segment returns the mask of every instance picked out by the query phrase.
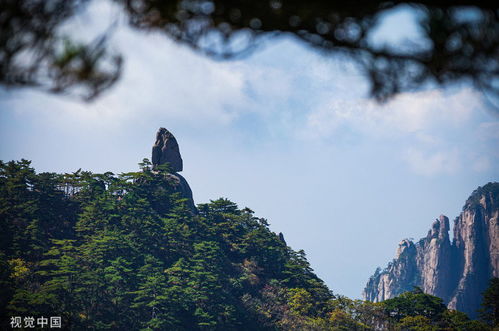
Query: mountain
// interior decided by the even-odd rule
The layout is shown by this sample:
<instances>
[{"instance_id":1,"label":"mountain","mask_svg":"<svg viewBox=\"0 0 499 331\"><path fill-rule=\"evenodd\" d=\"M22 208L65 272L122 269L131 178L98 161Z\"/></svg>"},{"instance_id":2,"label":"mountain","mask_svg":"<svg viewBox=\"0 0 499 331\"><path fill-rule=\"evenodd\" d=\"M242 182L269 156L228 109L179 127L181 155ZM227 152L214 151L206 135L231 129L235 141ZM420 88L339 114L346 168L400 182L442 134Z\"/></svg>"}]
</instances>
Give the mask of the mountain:
<instances>
[{"instance_id":1,"label":"mountain","mask_svg":"<svg viewBox=\"0 0 499 331\"><path fill-rule=\"evenodd\" d=\"M222 198L195 206L187 181L178 174L183 168L179 145L171 132L162 127L157 133L152 152L152 160L142 159L139 171L117 174L106 172L101 174L78 170L72 173L36 173L27 160L0 162L0 330L40 328L52 328L52 317L58 318L62 330L283 330L389 330L400 329L491 330L493 325L499 325L499 319L471 320L462 312L448 310L441 299L418 290L407 292L398 297L377 303L352 299L333 293L313 271L303 250L296 251L287 245L283 234L271 231L267 219L256 217L250 208L240 208L228 199ZM449 228L445 217L430 235L438 239ZM490 312L494 312L495 286L489 292ZM409 244L398 254L405 257L414 246Z\"/></svg>"},{"instance_id":2,"label":"mountain","mask_svg":"<svg viewBox=\"0 0 499 331\"><path fill-rule=\"evenodd\" d=\"M182 197L186 199L186 203L191 211L196 214L198 212L193 199L192 191L186 179L177 172L183 171L183 161L181 157L179 145L173 134L165 128L160 128L157 133L155 142L152 149L152 156L151 158L153 170L158 170L160 166L165 165L167 172L165 176L171 186L177 192L179 192Z\"/></svg>"},{"instance_id":3,"label":"mountain","mask_svg":"<svg viewBox=\"0 0 499 331\"><path fill-rule=\"evenodd\" d=\"M100 174L79 170L70 174L36 173L27 160L0 162L0 329L4 330L29 325L31 316L37 324L41 317L61 317L63 330L267 330L303 328L317 319L328 323L329 302L335 298L324 282L315 275L302 251L296 251L287 246L283 235L272 232L266 219L255 217L251 208L241 208L227 199L222 198L195 206L189 184L178 172L182 171L183 165L179 146L173 134L164 128L159 128L152 150L152 162L145 158L139 165L140 171L118 174L108 172Z\"/></svg>"},{"instance_id":4,"label":"mountain","mask_svg":"<svg viewBox=\"0 0 499 331\"><path fill-rule=\"evenodd\" d=\"M406 239L402 240L398 246L395 258L384 270L377 269L374 275L368 281L363 293L364 298L369 301L378 302L395 297L404 292L409 291L415 286L419 287L426 293L442 298L449 308L462 311L473 317L477 317L477 310L480 306L483 291L487 288L489 279L499 276L499 183L489 183L475 190L466 202L461 213L454 221L452 243L449 237L449 219L443 215L436 219L426 237L416 242Z\"/></svg>"}]
</instances>

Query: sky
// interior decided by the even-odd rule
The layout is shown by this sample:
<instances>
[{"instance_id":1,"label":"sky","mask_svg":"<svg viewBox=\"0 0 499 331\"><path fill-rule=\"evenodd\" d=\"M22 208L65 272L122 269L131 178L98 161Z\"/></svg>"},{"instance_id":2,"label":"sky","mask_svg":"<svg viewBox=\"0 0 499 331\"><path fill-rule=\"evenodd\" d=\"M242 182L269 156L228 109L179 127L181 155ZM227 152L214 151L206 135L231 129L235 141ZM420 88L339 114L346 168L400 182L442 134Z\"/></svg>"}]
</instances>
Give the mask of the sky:
<instances>
[{"instance_id":1,"label":"sky","mask_svg":"<svg viewBox=\"0 0 499 331\"><path fill-rule=\"evenodd\" d=\"M283 233L289 246L296 250L304 249L313 269L335 293L359 299L363 288L377 266L384 267L394 256L397 245L404 238L419 238L425 236L435 218L445 213L451 220L458 216L466 199L476 187L499 179L499 118L497 110L491 110L481 93L466 83L444 88L432 87L400 94L387 103L379 104L368 98L368 82L351 61L318 53L289 37L266 40L253 55L236 61L218 62L205 57L158 34L132 32L122 23L111 40L125 58L124 74L116 86L92 103L30 90L0 90L0 160L30 159L37 172L73 172L80 168L97 172L112 171L116 173L138 170L137 163L150 156L157 129L164 126L176 136L184 162L183 176L189 181L196 204L225 197L267 219L272 230ZM405 8L388 13L372 37L380 43L403 44L407 35L417 36L416 14ZM93 5L67 28L84 38L105 29L116 10L100 2Z\"/></svg>"}]
</instances>

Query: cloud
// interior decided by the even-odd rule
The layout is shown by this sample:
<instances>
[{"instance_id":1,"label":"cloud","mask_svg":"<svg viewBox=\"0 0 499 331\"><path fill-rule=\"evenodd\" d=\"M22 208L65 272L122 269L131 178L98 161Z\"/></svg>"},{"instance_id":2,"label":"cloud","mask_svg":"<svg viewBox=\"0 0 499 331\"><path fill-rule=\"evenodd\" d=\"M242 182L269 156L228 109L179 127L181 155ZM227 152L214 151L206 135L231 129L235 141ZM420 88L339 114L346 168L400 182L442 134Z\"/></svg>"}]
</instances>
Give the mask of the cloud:
<instances>
[{"instance_id":1,"label":"cloud","mask_svg":"<svg viewBox=\"0 0 499 331\"><path fill-rule=\"evenodd\" d=\"M113 42L120 45L126 59L123 76L113 88L91 103L82 103L78 100L31 91L15 92L9 96L2 98L1 102L9 105L8 109L27 114L44 114L41 119L53 125L69 126L73 125L93 127L99 126L114 130L122 130L130 125L151 122L172 123L202 130L223 130L229 128L235 122L248 114L254 114L261 119L260 123L271 126L269 122L283 120L291 110L281 106L290 99L296 87L290 74L283 68L274 68L266 64L255 65L241 61L218 62L194 52L187 47L169 40L162 35L154 33L146 34L134 31L127 27L120 27L113 37Z\"/></svg>"},{"instance_id":2,"label":"cloud","mask_svg":"<svg viewBox=\"0 0 499 331\"><path fill-rule=\"evenodd\" d=\"M248 100L243 90L245 82L244 73L232 63L222 63L214 62L193 52L185 47L176 44L158 35L150 35L146 38L129 31L119 34L119 38L121 44L131 43L137 47L128 49L125 76L115 92L97 102L109 109L114 109L113 117L133 117L139 115L143 118L162 118L166 120L186 122L193 124L193 119L203 124L226 125L246 109L240 105L245 105Z\"/></svg>"},{"instance_id":3,"label":"cloud","mask_svg":"<svg viewBox=\"0 0 499 331\"><path fill-rule=\"evenodd\" d=\"M232 62L216 62L156 33L139 33L122 24L116 31L112 40L123 52L126 60L124 75L114 88L91 104L34 92L15 93L0 99L0 105L7 110L35 120L40 124L63 130L62 134L80 129L84 132L100 131L110 134L161 126L207 136L236 137L247 147L261 141L291 145L297 142L334 142L335 146L361 142L376 150L379 145L390 146L397 157L407 163L412 171L421 174L432 175L459 171L467 167L479 171L486 168L487 161L479 161L481 153L470 153L476 147L476 136L480 136L486 146L498 135L498 123L487 120L476 124L477 109L482 108L480 95L469 87L452 91L434 90L399 94L388 103L380 104L363 97L368 88L365 78L350 62L333 59L311 52L290 39L283 39L274 43L250 59ZM100 27L92 30L93 35L104 29L112 14L112 8L106 12L101 5L91 5L88 11L73 28L81 30L93 21L101 22ZM472 155L469 162L452 169L444 161ZM496 157L490 157L489 168L494 166Z\"/></svg>"},{"instance_id":4,"label":"cloud","mask_svg":"<svg viewBox=\"0 0 499 331\"><path fill-rule=\"evenodd\" d=\"M91 103L82 103L78 100L29 91L16 91L5 96L1 101L17 112L46 115L41 119L56 125L69 123L84 126L101 126L116 130L120 130L131 123L135 124L152 120L180 123L196 127L227 126L239 116L249 111L248 106L250 100L245 92L248 79L252 77L249 68L236 62L215 62L206 57L196 53L187 47L179 44L158 33L139 32L130 28L122 16L118 7L107 3L93 2L86 10L64 27L64 31L87 42L98 36L117 20L117 27L111 37L111 50L117 49L125 56L125 66L122 78L113 88Z\"/></svg>"},{"instance_id":5,"label":"cloud","mask_svg":"<svg viewBox=\"0 0 499 331\"><path fill-rule=\"evenodd\" d=\"M440 151L433 153L428 153L417 149L411 148L406 153L405 158L411 168L415 173L427 176L430 176L440 174L454 174L461 168L461 158L457 149L454 149L450 151Z\"/></svg>"},{"instance_id":6,"label":"cloud","mask_svg":"<svg viewBox=\"0 0 499 331\"><path fill-rule=\"evenodd\" d=\"M101 125L113 129L119 129L133 122L143 122L153 119L166 122L177 122L197 126L226 126L241 114L248 111L247 106L249 100L244 91L246 79L244 70L233 63L216 63L185 48L158 36L139 37L131 31L121 32L118 38L137 46L127 51L126 66L123 77L114 88L91 103L82 103L76 100L54 96L32 91L17 91L1 101L9 104L9 108L21 113L45 114L47 122L97 126Z\"/></svg>"},{"instance_id":7,"label":"cloud","mask_svg":"<svg viewBox=\"0 0 499 331\"><path fill-rule=\"evenodd\" d=\"M344 126L348 126L358 133L375 136L389 136L401 134L428 132L432 130L437 130L441 127L459 127L468 122L473 113L481 105L480 96L472 89L462 89L452 94L446 94L441 90L433 90L429 91L399 94L392 100L385 104L379 104L372 100L361 99L353 100L333 99L324 101L316 110L309 113L305 129L305 136L316 138L321 138L334 135L337 130ZM425 138L429 138L428 133Z\"/></svg>"},{"instance_id":8,"label":"cloud","mask_svg":"<svg viewBox=\"0 0 499 331\"><path fill-rule=\"evenodd\" d=\"M393 153L398 154L400 159L406 163L411 171L419 175L432 176L442 174L455 174L461 171L473 171L482 172L490 169L492 162L483 154L490 154L490 142L498 139L499 123L490 121L490 117L485 116L480 93L470 88L462 88L451 92L438 89L433 90L400 94L385 104L379 104L372 100L356 99L327 98L307 115L306 122L299 135L304 140L340 144L345 134L355 137L354 141L387 144L393 146ZM491 158L498 158L492 154ZM483 121L486 117L488 121Z\"/></svg>"}]
</instances>

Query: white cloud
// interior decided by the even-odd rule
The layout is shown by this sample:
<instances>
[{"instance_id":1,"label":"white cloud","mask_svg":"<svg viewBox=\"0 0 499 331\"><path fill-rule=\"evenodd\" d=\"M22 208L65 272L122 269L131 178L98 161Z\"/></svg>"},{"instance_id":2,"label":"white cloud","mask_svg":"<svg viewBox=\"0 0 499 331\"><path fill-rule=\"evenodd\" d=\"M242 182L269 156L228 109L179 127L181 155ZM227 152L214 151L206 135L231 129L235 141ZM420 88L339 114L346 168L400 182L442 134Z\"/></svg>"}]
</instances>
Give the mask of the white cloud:
<instances>
[{"instance_id":1,"label":"white cloud","mask_svg":"<svg viewBox=\"0 0 499 331\"><path fill-rule=\"evenodd\" d=\"M461 168L460 160L461 158L457 149L455 149L448 151L440 151L433 153L429 153L416 149L411 148L406 153L405 158L413 171L418 174L429 176L440 174L454 174Z\"/></svg>"},{"instance_id":2,"label":"white cloud","mask_svg":"<svg viewBox=\"0 0 499 331\"><path fill-rule=\"evenodd\" d=\"M133 43L136 47L127 51L127 60L125 76L120 82L116 92L99 102L105 103L107 109L115 109L115 115L125 114L129 116L155 117L192 123L194 119L203 124L227 125L238 113L245 110L242 106L248 102L243 90L244 86L244 73L232 63L218 63L194 53L185 47L179 46L159 35L151 35L147 38L128 32L120 35L121 44Z\"/></svg>"},{"instance_id":3,"label":"white cloud","mask_svg":"<svg viewBox=\"0 0 499 331\"><path fill-rule=\"evenodd\" d=\"M455 93L448 95L439 90L400 94L386 104L379 104L372 100L342 100L332 99L325 102L309 114L305 130L305 136L319 138L333 135L341 126L348 126L358 133L379 136L390 136L401 134L426 132L426 134L420 134L421 137L430 138L429 130L438 130L440 126L446 127L450 126L457 127L467 123L473 113L481 104L478 93L470 89L462 89Z\"/></svg>"},{"instance_id":4,"label":"white cloud","mask_svg":"<svg viewBox=\"0 0 499 331\"><path fill-rule=\"evenodd\" d=\"M248 98L244 92L246 77L242 67L232 63L222 63L214 62L160 36L151 35L145 38L129 31L118 34L122 44L130 43L136 46L127 50L125 71L122 78L112 90L108 91L92 103L83 103L77 100L30 91L23 91L16 97L9 98L10 109L25 113L46 113L45 121L63 124L70 123L91 126L101 125L109 128L119 129L134 122L148 121L155 118L164 122L173 121L185 123L195 126L205 126L209 125L222 126L228 125L234 118L247 111Z\"/></svg>"},{"instance_id":5,"label":"white cloud","mask_svg":"<svg viewBox=\"0 0 499 331\"><path fill-rule=\"evenodd\" d=\"M78 100L68 99L31 91L27 92L23 98L6 98L12 109L21 112L46 113L45 121L58 125L101 126L113 130L120 130L132 123L141 123L153 120L164 123L176 123L200 129L218 129L230 127L231 123L244 114L253 113L265 120L285 118L288 110L280 106L289 99L295 88L292 81L292 75L282 68L274 68L267 65L253 65L243 62L218 62L194 52L186 46L181 45L169 40L162 35L153 33L146 35L122 26L113 37L114 43L119 44L125 58L125 65L123 76L113 88L91 103L82 103Z\"/></svg>"},{"instance_id":6,"label":"white cloud","mask_svg":"<svg viewBox=\"0 0 499 331\"><path fill-rule=\"evenodd\" d=\"M471 144L460 146L461 129L468 127L481 106L480 95L471 89L461 89L450 93L439 90L400 94L386 104L379 104L372 100L361 98L359 90L365 92L366 80L349 62L334 61L303 49L289 40L283 42L280 48L266 50L272 57L280 59L278 64L267 59L232 62L216 62L168 39L163 35L133 31L122 25L112 39L126 57L124 75L114 88L93 103L85 104L58 97L30 92L1 100L9 108L28 116L37 116L45 124L74 131L81 127L90 132L99 129L108 133L123 132L141 127L150 129L159 125L205 133L236 134L245 129L257 138L288 139L305 138L321 142L333 137L348 136L347 139L333 139L341 143L352 136L367 140L379 139L379 143L393 146L394 154L409 163L410 169L421 174L451 173L463 167L450 168L446 161L469 154ZM111 13L94 4L76 28L82 28L91 24L86 20L110 21ZM497 122L486 122L474 128L487 143L497 132ZM484 169L486 161L479 161L480 153L475 153L467 164L474 169ZM295 54L291 58L281 54ZM268 136L259 137L261 131Z\"/></svg>"},{"instance_id":7,"label":"white cloud","mask_svg":"<svg viewBox=\"0 0 499 331\"><path fill-rule=\"evenodd\" d=\"M195 127L226 126L243 113L248 111L249 99L245 92L247 81L252 78L256 80L260 79L247 67L234 62L216 62L166 38L158 33L149 33L134 31L125 22L120 22L111 39L112 43L125 58L125 66L122 77L115 86L92 103L82 103L78 100L29 91L17 92L1 101L9 104L9 109L24 113L45 114L43 120L57 125L102 126L110 129L119 130L133 123L139 123L155 119L159 122L176 122ZM116 20L124 19L118 8L107 3L93 2L88 9L65 27L65 31L86 41L91 40L102 33Z\"/></svg>"},{"instance_id":8,"label":"white cloud","mask_svg":"<svg viewBox=\"0 0 499 331\"><path fill-rule=\"evenodd\" d=\"M446 95L440 90L412 93L403 93L394 98L394 100L387 105L387 115L383 114L384 110L380 108L378 113L381 122L385 121L389 126L408 132L416 132L432 128L437 128L441 125L458 127L466 123L469 119L471 115L480 105L480 97L478 93L471 89L462 89L455 94Z\"/></svg>"},{"instance_id":9,"label":"white cloud","mask_svg":"<svg viewBox=\"0 0 499 331\"><path fill-rule=\"evenodd\" d=\"M490 166L476 150L476 133L478 129L483 140L489 141L497 135L497 122L480 123L483 107L480 94L469 88L463 88L452 93L436 90L400 94L385 104L379 104L372 100L360 99L361 100L327 99L308 114L306 124L300 133L301 138L318 141L330 141L347 133L365 141L376 139L381 143L393 145L395 153L408 164L410 170L421 175L454 174L464 169L476 171L484 171Z\"/></svg>"},{"instance_id":10,"label":"white cloud","mask_svg":"<svg viewBox=\"0 0 499 331\"><path fill-rule=\"evenodd\" d=\"M241 64L235 67L243 72L244 72L245 79L250 93L254 94L255 98L266 98L270 95L280 102L290 97L291 93L293 93L292 79L290 74L280 69L266 66L250 66ZM266 109L260 109L260 111L266 112Z\"/></svg>"}]
</instances>

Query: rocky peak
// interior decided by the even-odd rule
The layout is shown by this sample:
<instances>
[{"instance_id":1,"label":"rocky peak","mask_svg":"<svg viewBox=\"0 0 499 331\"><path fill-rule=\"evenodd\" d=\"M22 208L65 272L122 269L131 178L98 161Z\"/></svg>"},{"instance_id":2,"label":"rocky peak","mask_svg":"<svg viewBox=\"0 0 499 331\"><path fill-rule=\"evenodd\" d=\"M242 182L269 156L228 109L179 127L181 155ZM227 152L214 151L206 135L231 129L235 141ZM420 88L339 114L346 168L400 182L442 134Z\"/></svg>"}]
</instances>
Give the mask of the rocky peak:
<instances>
[{"instance_id":1,"label":"rocky peak","mask_svg":"<svg viewBox=\"0 0 499 331\"><path fill-rule=\"evenodd\" d=\"M499 183L489 183L473 192L466 202L462 212L454 222L454 239L452 244L449 239L449 219L442 214L434 221L427 235L416 243L406 239L400 242L395 258L383 271L377 270L369 280L363 294L365 299L377 302L392 298L416 286L422 288L424 292L440 297L448 304L449 308L463 311L473 318L477 316L477 310L480 306L481 294L485 289L490 278L499 276Z\"/></svg>"},{"instance_id":2,"label":"rocky peak","mask_svg":"<svg viewBox=\"0 0 499 331\"><path fill-rule=\"evenodd\" d=\"M156 140L152 148L152 159L153 169L157 169L158 166L168 163L171 173L164 174L168 181L175 190L180 193L183 198L187 199L187 204L192 211L196 214L198 212L193 199L192 191L187 181L184 177L177 173L183 170L183 161L180 154L179 146L173 134L165 128L160 128L156 135Z\"/></svg>"},{"instance_id":3,"label":"rocky peak","mask_svg":"<svg viewBox=\"0 0 499 331\"><path fill-rule=\"evenodd\" d=\"M164 128L160 128L156 135L156 140L153 146L152 151L152 159L153 169L160 165L168 163L172 172L179 172L183 170L183 162L180 153L179 146L174 136L171 132Z\"/></svg>"},{"instance_id":4,"label":"rocky peak","mask_svg":"<svg viewBox=\"0 0 499 331\"><path fill-rule=\"evenodd\" d=\"M448 234L450 229L449 224L449 218L444 215L440 215L438 219L437 219L433 222L431 230L428 232L427 239L436 238L440 240L444 240L448 238Z\"/></svg>"},{"instance_id":5,"label":"rocky peak","mask_svg":"<svg viewBox=\"0 0 499 331\"><path fill-rule=\"evenodd\" d=\"M396 256L395 259L399 259L408 254L412 254L412 251L415 249L414 244L411 240L407 239L405 239L400 242L396 252Z\"/></svg>"}]
</instances>

